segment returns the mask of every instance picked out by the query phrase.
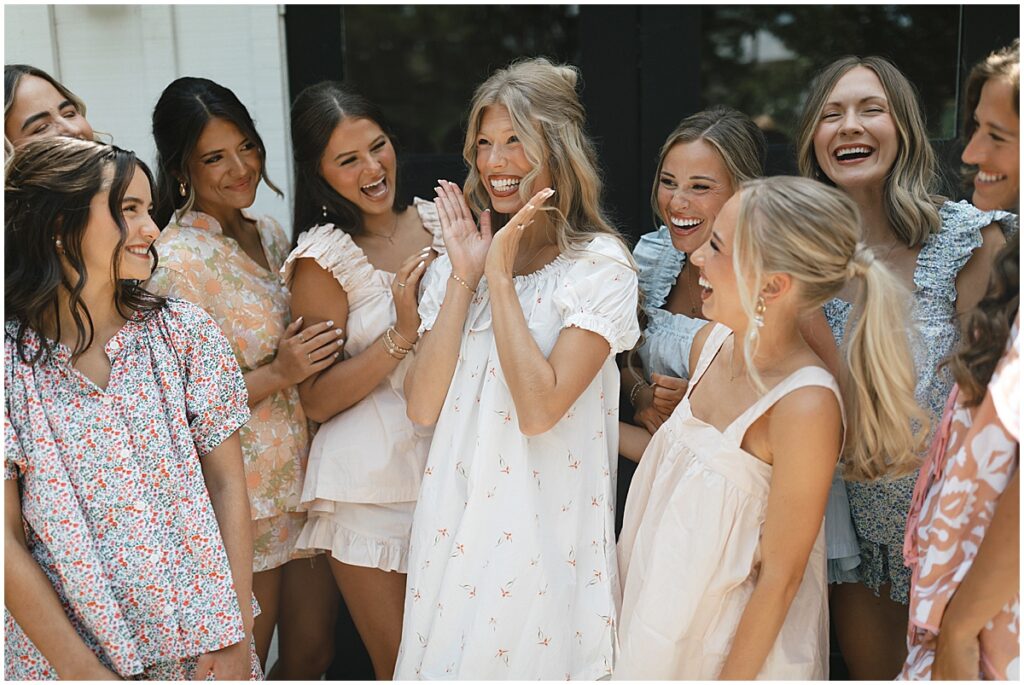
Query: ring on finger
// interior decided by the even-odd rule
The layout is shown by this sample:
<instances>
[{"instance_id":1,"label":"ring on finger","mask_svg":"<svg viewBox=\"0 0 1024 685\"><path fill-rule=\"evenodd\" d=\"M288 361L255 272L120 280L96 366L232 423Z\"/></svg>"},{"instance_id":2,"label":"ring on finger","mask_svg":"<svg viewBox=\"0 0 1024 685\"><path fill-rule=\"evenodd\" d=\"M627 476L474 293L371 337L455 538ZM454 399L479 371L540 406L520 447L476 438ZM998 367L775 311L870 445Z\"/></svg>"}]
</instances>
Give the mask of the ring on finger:
<instances>
[{"instance_id":1,"label":"ring on finger","mask_svg":"<svg viewBox=\"0 0 1024 685\"><path fill-rule=\"evenodd\" d=\"M307 361L310 362L311 360L311 353L307 352L306 354L307 358Z\"/></svg>"},{"instance_id":2,"label":"ring on finger","mask_svg":"<svg viewBox=\"0 0 1024 685\"><path fill-rule=\"evenodd\" d=\"M403 288L404 288L408 285L406 283L398 282L396 282L397 286Z\"/></svg>"}]
</instances>

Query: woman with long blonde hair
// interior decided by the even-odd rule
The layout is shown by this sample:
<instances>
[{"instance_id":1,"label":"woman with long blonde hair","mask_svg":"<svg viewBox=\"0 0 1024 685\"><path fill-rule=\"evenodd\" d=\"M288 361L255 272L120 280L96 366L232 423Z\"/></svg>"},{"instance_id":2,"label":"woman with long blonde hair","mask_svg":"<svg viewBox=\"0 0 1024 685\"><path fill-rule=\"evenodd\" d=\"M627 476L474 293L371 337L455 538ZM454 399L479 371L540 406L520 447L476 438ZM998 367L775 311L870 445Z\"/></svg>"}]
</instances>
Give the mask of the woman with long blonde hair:
<instances>
[{"instance_id":1,"label":"woman with long blonde hair","mask_svg":"<svg viewBox=\"0 0 1024 685\"><path fill-rule=\"evenodd\" d=\"M857 203L862 219L862 238L915 296L909 320L917 377L916 398L932 422L939 417L952 382L949 371L938 366L958 340L956 315L970 309L984 294L993 255L1005 241L996 222L1006 215L980 211L966 202L952 203L932 194L936 183L936 163L913 86L894 65L881 57L843 57L823 69L812 86L800 120L797 150L800 173L843 190ZM856 582L836 585L832 598L838 641L853 678L889 679L895 676L906 654L904 642L910 574L901 557L903 534L915 480L915 463L893 458L907 452L907 444L866 443L853 454L885 454L881 460L846 459L845 468L846 488L861 558ZM826 315L837 341L842 340L851 313L854 292L852 284L824 305ZM850 439L861 444L871 437L852 433Z\"/></svg>"},{"instance_id":2,"label":"woman with long blonde hair","mask_svg":"<svg viewBox=\"0 0 1024 685\"><path fill-rule=\"evenodd\" d=\"M627 248L604 216L595 153L584 131L584 112L576 92L578 70L534 58L497 71L476 91L468 120L465 156L470 168L465 197L456 185L441 180L437 199L447 252L430 266L420 307L422 338L405 383L409 417L423 425L437 423L414 516L402 641L395 678L594 679L610 673L614 656L618 582L614 550L614 498L619 373L613 357L638 339L636 275Z\"/></svg>"},{"instance_id":3,"label":"woman with long blonde hair","mask_svg":"<svg viewBox=\"0 0 1024 685\"><path fill-rule=\"evenodd\" d=\"M860 238L858 209L846 195L805 178L777 177L744 183L718 214L710 240L692 256L699 269L704 312L713 323L697 333L690 355L691 381L685 398L649 443L631 486L619 547L623 594L616 679L826 679L829 670L826 559L823 519L832 476L844 442L843 404L850 432L870 439L846 444L846 458L878 468L884 456L867 450L867 444L902 445L902 451L890 455L904 463L914 458L907 415L914 410L912 361L900 323L909 296ZM855 381L844 396L827 366L801 336L797 322L851 282L857 283L863 314L855 323L843 355Z\"/></svg>"}]
</instances>

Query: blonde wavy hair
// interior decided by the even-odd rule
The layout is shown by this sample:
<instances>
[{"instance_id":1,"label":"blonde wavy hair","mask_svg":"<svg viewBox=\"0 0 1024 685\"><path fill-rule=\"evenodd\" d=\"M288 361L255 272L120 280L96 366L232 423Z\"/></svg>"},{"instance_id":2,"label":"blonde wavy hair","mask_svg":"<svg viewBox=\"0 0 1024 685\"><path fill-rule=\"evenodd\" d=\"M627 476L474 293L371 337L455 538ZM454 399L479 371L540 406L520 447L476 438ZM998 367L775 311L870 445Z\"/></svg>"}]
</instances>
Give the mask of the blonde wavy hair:
<instances>
[{"instance_id":1,"label":"blonde wavy hair","mask_svg":"<svg viewBox=\"0 0 1024 685\"><path fill-rule=\"evenodd\" d=\"M852 69L859 67L870 69L879 78L888 101L890 114L897 130L898 148L894 165L886 179L884 193L886 214L897 237L909 247L921 246L930 235L940 231L939 206L945 199L935 194L938 182L938 168L936 158L928 138L915 87L890 61L878 56L859 57L847 56L832 62L815 77L804 105L798 126L797 143L797 165L801 175L834 185L821 168L815 155L813 139L828 97L839 80Z\"/></svg>"},{"instance_id":2,"label":"blonde wavy hair","mask_svg":"<svg viewBox=\"0 0 1024 685\"><path fill-rule=\"evenodd\" d=\"M852 199L839 190L805 178L781 176L744 182L741 187L733 256L741 304L748 318L743 351L752 381L763 393L764 387L752 363L759 339L755 311L759 288L768 273L786 273L792 277L804 312L816 309L835 296L851 278L861 282L843 345L843 392L848 430L844 451L844 476L850 480L872 480L909 474L917 470L923 431L912 426L927 426L927 418L914 399L916 375L905 323L909 316L910 293L861 240L860 212Z\"/></svg>"},{"instance_id":3,"label":"blonde wavy hair","mask_svg":"<svg viewBox=\"0 0 1024 685\"><path fill-rule=\"evenodd\" d=\"M529 201L534 182L546 166L556 193L546 211L556 227L559 250L571 254L579 252L596 236L606 235L618 240L635 268L624 240L608 219L602 205L602 183L598 169L596 151L585 131L585 113L576 91L579 75L578 69L570 65L556 65L544 58L534 58L514 62L492 74L476 91L471 105L463 153L469 170L464 186L468 203L477 216L492 205L477 167L477 142L484 109L499 104L507 109L514 129L523 146L524 154L533 167L520 184L518 192L523 203Z\"/></svg>"}]
</instances>

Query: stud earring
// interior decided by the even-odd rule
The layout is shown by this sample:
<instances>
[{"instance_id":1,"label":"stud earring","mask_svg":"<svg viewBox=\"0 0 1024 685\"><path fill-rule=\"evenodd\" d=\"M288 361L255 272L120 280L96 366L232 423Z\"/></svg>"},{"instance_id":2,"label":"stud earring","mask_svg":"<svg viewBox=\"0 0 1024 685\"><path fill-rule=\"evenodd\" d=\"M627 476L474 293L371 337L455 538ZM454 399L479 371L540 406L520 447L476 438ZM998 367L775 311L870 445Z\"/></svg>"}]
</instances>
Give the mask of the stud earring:
<instances>
[{"instance_id":1,"label":"stud earring","mask_svg":"<svg viewBox=\"0 0 1024 685\"><path fill-rule=\"evenodd\" d=\"M187 196L187 192L185 183L183 181L179 183L179 187L178 188L180 196L183 198Z\"/></svg>"},{"instance_id":2,"label":"stud earring","mask_svg":"<svg viewBox=\"0 0 1024 685\"><path fill-rule=\"evenodd\" d=\"M766 304L763 297L759 295L755 308L754 319L756 325L759 329L764 326L764 315L766 311Z\"/></svg>"}]
</instances>

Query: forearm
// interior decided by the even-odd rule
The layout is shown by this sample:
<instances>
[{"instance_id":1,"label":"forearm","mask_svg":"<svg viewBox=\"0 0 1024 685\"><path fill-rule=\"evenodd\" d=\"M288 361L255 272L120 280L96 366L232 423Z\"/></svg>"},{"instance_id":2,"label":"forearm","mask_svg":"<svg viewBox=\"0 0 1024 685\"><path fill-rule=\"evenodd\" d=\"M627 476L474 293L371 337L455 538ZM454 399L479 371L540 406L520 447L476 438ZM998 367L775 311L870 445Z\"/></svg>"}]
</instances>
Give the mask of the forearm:
<instances>
[{"instance_id":1,"label":"forearm","mask_svg":"<svg viewBox=\"0 0 1024 685\"><path fill-rule=\"evenodd\" d=\"M799 587L801 576L794 575L787 577L773 577L761 575L743 613L723 668L719 676L719 680L755 680L778 636L792 601Z\"/></svg>"},{"instance_id":2,"label":"forearm","mask_svg":"<svg viewBox=\"0 0 1024 685\"><path fill-rule=\"evenodd\" d=\"M203 459L204 476L227 556L247 637L251 636L253 625L253 617L251 600L252 586L253 544L251 532L251 516L239 440L237 432ZM210 463L215 455L219 462L215 467ZM218 452L223 449L227 454Z\"/></svg>"},{"instance_id":3,"label":"forearm","mask_svg":"<svg viewBox=\"0 0 1024 685\"><path fill-rule=\"evenodd\" d=\"M335 363L326 370L314 375L299 385L300 400L307 416L313 420L322 423L358 403L367 396L397 367L401 360L391 355L382 342L383 334L358 355ZM404 348L409 345L392 334L392 339Z\"/></svg>"},{"instance_id":4,"label":"forearm","mask_svg":"<svg viewBox=\"0 0 1024 685\"><path fill-rule=\"evenodd\" d=\"M453 279L448 279L445 295L433 326L428 335L424 335L417 351L415 359L406 376L404 387L409 419L420 425L433 425L438 419L454 375L456 368L468 311L473 295L470 290L464 287Z\"/></svg>"},{"instance_id":5,"label":"forearm","mask_svg":"<svg viewBox=\"0 0 1024 685\"><path fill-rule=\"evenodd\" d=\"M248 396L248 405L251 409L271 395L288 387L288 382L278 371L273 361L243 374Z\"/></svg>"},{"instance_id":6,"label":"forearm","mask_svg":"<svg viewBox=\"0 0 1024 685\"><path fill-rule=\"evenodd\" d=\"M638 464L653 435L644 428L620 421L619 426L619 453L623 456L632 461Z\"/></svg>"},{"instance_id":7,"label":"forearm","mask_svg":"<svg viewBox=\"0 0 1024 685\"><path fill-rule=\"evenodd\" d=\"M942 620L941 632L949 631L966 636L977 636L983 628L1014 596L1019 590L1019 470L1012 478L1008 486L999 498L995 513L972 565L950 601Z\"/></svg>"},{"instance_id":8,"label":"forearm","mask_svg":"<svg viewBox=\"0 0 1024 685\"><path fill-rule=\"evenodd\" d=\"M491 290L492 322L498 356L519 419L520 427L547 426L560 417L564 410L557 416L551 415L558 410L551 407L550 399L555 392L558 380L553 367L538 346L530 332L511 278L490 284Z\"/></svg>"},{"instance_id":9,"label":"forearm","mask_svg":"<svg viewBox=\"0 0 1024 685\"><path fill-rule=\"evenodd\" d=\"M97 656L90 650L71 624L51 583L25 547L9 535L5 538L5 606L30 640L56 671L60 679L83 679L90 670L101 667Z\"/></svg>"}]
</instances>

